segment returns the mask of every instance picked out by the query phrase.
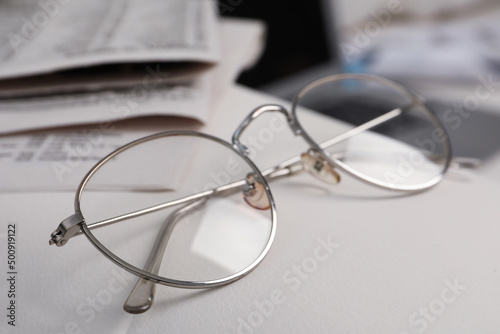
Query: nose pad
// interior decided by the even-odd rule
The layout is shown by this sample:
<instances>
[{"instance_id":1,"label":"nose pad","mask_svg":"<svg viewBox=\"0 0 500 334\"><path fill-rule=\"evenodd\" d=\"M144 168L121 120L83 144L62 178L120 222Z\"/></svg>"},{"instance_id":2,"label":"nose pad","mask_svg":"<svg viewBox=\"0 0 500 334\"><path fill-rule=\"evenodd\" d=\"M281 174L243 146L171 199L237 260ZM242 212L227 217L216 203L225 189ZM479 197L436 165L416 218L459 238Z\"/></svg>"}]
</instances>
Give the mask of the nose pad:
<instances>
[{"instance_id":1,"label":"nose pad","mask_svg":"<svg viewBox=\"0 0 500 334\"><path fill-rule=\"evenodd\" d=\"M247 184L243 190L244 200L252 207L256 209L262 210L266 210L270 208L270 202L263 184L254 178L256 177L251 173L247 175L246 180Z\"/></svg>"},{"instance_id":2,"label":"nose pad","mask_svg":"<svg viewBox=\"0 0 500 334\"><path fill-rule=\"evenodd\" d=\"M310 173L317 178L321 180L330 184L335 185L339 183L341 179L340 175L335 171L334 167L329 163L321 158L314 155L310 152L301 154L301 158L304 169Z\"/></svg>"}]
</instances>

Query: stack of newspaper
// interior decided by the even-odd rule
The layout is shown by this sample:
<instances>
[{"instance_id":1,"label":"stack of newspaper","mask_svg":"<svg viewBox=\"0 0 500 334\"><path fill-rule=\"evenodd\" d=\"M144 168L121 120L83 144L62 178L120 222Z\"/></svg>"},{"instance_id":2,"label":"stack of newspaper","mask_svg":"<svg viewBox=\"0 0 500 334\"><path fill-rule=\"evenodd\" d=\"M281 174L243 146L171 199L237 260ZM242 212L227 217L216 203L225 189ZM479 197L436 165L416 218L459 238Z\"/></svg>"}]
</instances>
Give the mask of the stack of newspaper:
<instances>
[{"instance_id":1,"label":"stack of newspaper","mask_svg":"<svg viewBox=\"0 0 500 334\"><path fill-rule=\"evenodd\" d=\"M0 191L73 190L93 164L118 146L154 131L182 128L197 129L209 119L210 113L240 72L254 63L263 49L264 25L254 20L218 19L216 2L209 0L40 0L1 0L0 8L0 174L4 176L0 185Z\"/></svg>"},{"instance_id":2,"label":"stack of newspaper","mask_svg":"<svg viewBox=\"0 0 500 334\"><path fill-rule=\"evenodd\" d=\"M211 0L88 0L84 1L72 0L10 0L0 2L0 103L0 135L29 130L80 124L99 123L146 116L171 115L193 118L202 122L206 121L213 101L235 77L237 73L254 61L261 51L263 26L255 22L218 20L216 3Z\"/></svg>"}]
</instances>

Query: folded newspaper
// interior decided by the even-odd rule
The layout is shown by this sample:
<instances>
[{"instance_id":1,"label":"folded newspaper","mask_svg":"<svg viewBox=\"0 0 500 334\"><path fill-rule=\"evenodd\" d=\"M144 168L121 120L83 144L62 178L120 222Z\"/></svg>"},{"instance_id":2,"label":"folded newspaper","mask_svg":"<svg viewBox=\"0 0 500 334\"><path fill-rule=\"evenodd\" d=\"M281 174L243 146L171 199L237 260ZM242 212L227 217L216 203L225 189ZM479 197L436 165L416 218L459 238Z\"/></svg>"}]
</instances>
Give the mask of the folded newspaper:
<instances>
[{"instance_id":1,"label":"folded newspaper","mask_svg":"<svg viewBox=\"0 0 500 334\"><path fill-rule=\"evenodd\" d=\"M4 1L0 3L0 107L0 135L58 127L94 124L105 124L131 118L155 116L179 116L205 122L215 101L234 80L239 72L255 62L263 48L265 26L258 21L218 19L214 0L110 0L105 2L94 0L20 0Z\"/></svg>"},{"instance_id":2,"label":"folded newspaper","mask_svg":"<svg viewBox=\"0 0 500 334\"><path fill-rule=\"evenodd\" d=\"M145 69L157 68L153 81L158 81L158 74L169 73L160 78L165 85L193 75L217 62L219 58L219 45L216 21L216 9L212 0L114 0L107 1L93 0L17 0L0 2L0 88L0 97L7 98L26 96L131 87L144 81Z\"/></svg>"}]
</instances>

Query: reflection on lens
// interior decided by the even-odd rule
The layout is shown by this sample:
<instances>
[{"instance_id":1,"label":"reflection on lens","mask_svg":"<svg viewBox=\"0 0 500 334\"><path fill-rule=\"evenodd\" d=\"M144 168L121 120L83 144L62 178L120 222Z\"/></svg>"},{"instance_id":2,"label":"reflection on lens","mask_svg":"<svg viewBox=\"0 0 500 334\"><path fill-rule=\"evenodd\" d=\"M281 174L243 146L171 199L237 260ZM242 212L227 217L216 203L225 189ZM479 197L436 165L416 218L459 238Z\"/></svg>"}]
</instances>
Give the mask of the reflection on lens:
<instances>
[{"instance_id":1,"label":"reflection on lens","mask_svg":"<svg viewBox=\"0 0 500 334\"><path fill-rule=\"evenodd\" d=\"M80 206L86 223L96 238L107 250L134 267L171 280L201 282L224 279L256 265L255 261L267 251L271 242L274 228L274 208L263 210L252 207L245 201L244 192L249 174L260 183L265 184L257 170L228 145L211 137L197 134L166 133L127 146L96 170L83 189ZM117 222L93 229L95 223L109 222L110 218ZM269 193L266 187L262 195L272 204Z\"/></svg>"},{"instance_id":2,"label":"reflection on lens","mask_svg":"<svg viewBox=\"0 0 500 334\"><path fill-rule=\"evenodd\" d=\"M334 162L348 172L377 185L394 189L416 190L425 188L439 181L448 166L451 153L447 136L438 120L419 99L400 86L387 80L371 76L357 75L337 75L311 83L299 93L294 104L294 113L309 138L328 154Z\"/></svg>"}]
</instances>

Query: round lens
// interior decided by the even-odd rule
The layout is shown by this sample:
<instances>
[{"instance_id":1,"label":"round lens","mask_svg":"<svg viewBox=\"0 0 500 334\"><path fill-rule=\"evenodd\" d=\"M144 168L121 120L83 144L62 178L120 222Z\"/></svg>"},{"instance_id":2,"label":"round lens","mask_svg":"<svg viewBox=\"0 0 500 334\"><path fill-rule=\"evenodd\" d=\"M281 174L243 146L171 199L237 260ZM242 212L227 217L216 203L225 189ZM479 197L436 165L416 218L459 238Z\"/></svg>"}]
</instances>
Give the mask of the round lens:
<instances>
[{"instance_id":1,"label":"round lens","mask_svg":"<svg viewBox=\"0 0 500 334\"><path fill-rule=\"evenodd\" d=\"M233 280L254 268L271 246L275 228L275 212L267 185L259 172L250 161L238 153L228 144L210 136L194 133L174 133L170 132L144 138L123 147L108 156L92 171L82 185L79 198L80 210L91 233L97 241L96 246L109 257L116 257L128 265L152 275L161 277L168 286L170 280L186 282L203 282ZM259 201L269 205L252 206L248 197L255 194L259 195Z\"/></svg>"},{"instance_id":2,"label":"round lens","mask_svg":"<svg viewBox=\"0 0 500 334\"><path fill-rule=\"evenodd\" d=\"M304 136L318 149L322 150L333 163L351 174L371 183L387 188L405 190L417 190L426 188L438 182L449 165L451 153L448 138L440 122L421 100L396 83L378 77L352 74L353 75L334 75L309 84L298 94L294 103L293 111L304 131Z\"/></svg>"}]
</instances>

